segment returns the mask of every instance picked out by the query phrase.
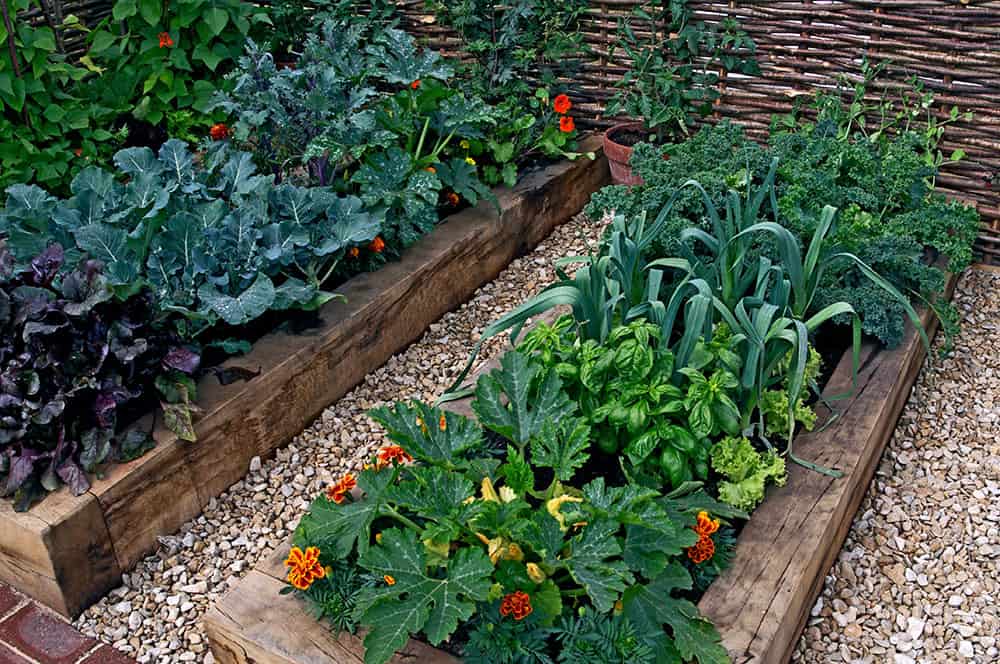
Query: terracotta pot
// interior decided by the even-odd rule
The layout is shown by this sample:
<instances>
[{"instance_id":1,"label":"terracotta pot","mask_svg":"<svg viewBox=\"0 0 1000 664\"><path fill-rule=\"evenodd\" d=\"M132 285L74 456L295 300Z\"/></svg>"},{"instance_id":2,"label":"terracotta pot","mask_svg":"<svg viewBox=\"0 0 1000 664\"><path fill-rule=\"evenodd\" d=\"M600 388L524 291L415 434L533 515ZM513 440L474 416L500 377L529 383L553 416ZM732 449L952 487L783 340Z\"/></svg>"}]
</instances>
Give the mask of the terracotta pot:
<instances>
[{"instance_id":1,"label":"terracotta pot","mask_svg":"<svg viewBox=\"0 0 1000 664\"><path fill-rule=\"evenodd\" d=\"M643 180L640 176L633 174L630 164L633 148L619 143L614 140L615 135L623 131L634 130L644 132L643 124L639 122L628 122L612 126L605 131L603 138L604 151L609 163L612 181L616 184L633 185L643 184Z\"/></svg>"}]
</instances>

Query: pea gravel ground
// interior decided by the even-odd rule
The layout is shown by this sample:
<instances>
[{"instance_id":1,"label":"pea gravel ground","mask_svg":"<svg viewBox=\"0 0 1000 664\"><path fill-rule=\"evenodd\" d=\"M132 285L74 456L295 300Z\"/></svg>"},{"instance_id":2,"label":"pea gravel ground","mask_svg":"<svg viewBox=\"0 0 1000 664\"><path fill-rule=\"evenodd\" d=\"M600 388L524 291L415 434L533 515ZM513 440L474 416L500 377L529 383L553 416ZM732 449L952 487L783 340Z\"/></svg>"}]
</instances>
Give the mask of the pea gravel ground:
<instances>
[{"instance_id":1,"label":"pea gravel ground","mask_svg":"<svg viewBox=\"0 0 1000 664\"><path fill-rule=\"evenodd\" d=\"M1000 273L974 269L964 275L955 298L964 322L953 354L943 360L934 353L926 363L839 556L828 577L792 661L812 664L832 662L909 664L931 662L1000 662L1000 433Z\"/></svg>"},{"instance_id":2,"label":"pea gravel ground","mask_svg":"<svg viewBox=\"0 0 1000 664\"><path fill-rule=\"evenodd\" d=\"M362 461L384 444L383 433L364 415L368 409L400 399L435 399L457 376L484 327L555 280L552 261L567 255L588 253L597 243L604 225L590 222L581 215L557 229L530 254L513 262L497 279L480 289L469 302L432 325L424 337L367 377L364 383L330 407L271 461L252 460L247 477L210 504L204 513L172 536L160 538L161 548L123 576L122 585L89 609L75 623L80 630L134 656L141 663L214 662L199 621L209 606L268 552L286 540L313 497L346 471L359 469ZM499 337L484 345L480 358L483 362L501 351L504 344Z\"/></svg>"}]
</instances>

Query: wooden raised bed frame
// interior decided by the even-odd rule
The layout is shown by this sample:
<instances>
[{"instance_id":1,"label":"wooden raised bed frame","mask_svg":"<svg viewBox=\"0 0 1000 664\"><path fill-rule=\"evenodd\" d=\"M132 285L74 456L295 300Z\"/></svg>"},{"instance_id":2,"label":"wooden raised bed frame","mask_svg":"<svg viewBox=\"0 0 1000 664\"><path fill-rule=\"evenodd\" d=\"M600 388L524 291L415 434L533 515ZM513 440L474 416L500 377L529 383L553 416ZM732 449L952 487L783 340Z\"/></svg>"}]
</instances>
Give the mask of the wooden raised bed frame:
<instances>
[{"instance_id":1,"label":"wooden raised bed frame","mask_svg":"<svg viewBox=\"0 0 1000 664\"><path fill-rule=\"evenodd\" d=\"M789 479L785 487L773 488L741 532L731 567L713 583L698 604L702 612L715 624L734 663L775 664L789 661L825 577L841 547L924 360L925 348L915 330L909 326L902 345L889 351L872 344L864 344L857 387L850 398L835 402L840 416L824 430L797 437L795 450L803 458L843 471L844 477L835 479L789 463ZM364 651L360 638L347 634L336 635L307 612L304 601L292 595L278 595L284 583L284 548L277 550L222 597L204 618L204 626L218 664L362 664ZM432 664L458 664L460 659L412 639L392 663L417 661ZM842 394L851 388L851 354L847 351L826 385L825 394ZM924 312L921 316L930 338L937 329L937 319ZM945 296L950 299L957 280L953 277L948 280ZM819 422L825 421L830 412L820 408Z\"/></svg>"},{"instance_id":2,"label":"wooden raised bed frame","mask_svg":"<svg viewBox=\"0 0 1000 664\"><path fill-rule=\"evenodd\" d=\"M173 533L245 474L252 456L268 456L308 425L327 405L340 398L389 358L420 337L434 320L467 300L477 288L495 278L512 259L529 251L555 228L580 211L592 193L608 182L607 164L601 155L599 137L583 140L581 150L596 152L599 158L557 163L526 175L514 189L497 189L501 214L489 202L454 214L407 251L401 260L372 273L357 276L337 289L348 301L330 303L321 310L322 325L300 334L274 332L258 340L250 353L225 364L262 370L255 379L223 386L210 376L199 383L201 416L196 425L197 443L184 443L160 425L154 432L157 447L134 462L108 467L87 493L75 498L65 488L49 496L25 513L15 513L9 501L0 501L0 579L67 616L75 616L120 582L120 575L157 546L157 536Z\"/></svg>"}]
</instances>

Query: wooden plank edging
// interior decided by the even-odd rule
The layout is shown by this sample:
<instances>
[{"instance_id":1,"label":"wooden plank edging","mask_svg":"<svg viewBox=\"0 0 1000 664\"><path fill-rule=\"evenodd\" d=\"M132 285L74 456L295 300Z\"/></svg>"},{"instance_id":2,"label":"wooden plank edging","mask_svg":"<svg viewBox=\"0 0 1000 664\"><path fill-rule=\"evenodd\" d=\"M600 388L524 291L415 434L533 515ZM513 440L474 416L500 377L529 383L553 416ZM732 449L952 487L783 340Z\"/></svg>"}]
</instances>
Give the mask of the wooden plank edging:
<instances>
[{"instance_id":1,"label":"wooden plank edging","mask_svg":"<svg viewBox=\"0 0 1000 664\"><path fill-rule=\"evenodd\" d=\"M834 402L840 416L822 431L797 437L795 450L801 457L845 472L838 481L788 462L789 480L785 487L768 489L768 496L742 530L731 567L713 583L698 604L702 612L714 622L734 663L777 664L789 661L825 577L841 547L927 353L917 333L909 324L902 344L891 351L864 344L857 388L850 398ZM358 635L334 634L307 611L305 602L293 595L278 595L284 583L286 546L277 549L219 599L202 620L217 664L357 664L363 661L364 648ZM405 650L392 659L392 664L417 661L435 664L457 664L460 660L411 638ZM824 389L826 395L845 393L851 386L851 351L846 352ZM937 319L924 310L921 317L931 339L938 328ZM944 295L950 300L958 280L950 276ZM460 402L446 406L462 412L468 409ZM830 413L821 407L818 422L823 423ZM496 365L488 362L479 372Z\"/></svg>"},{"instance_id":2,"label":"wooden plank edging","mask_svg":"<svg viewBox=\"0 0 1000 664\"><path fill-rule=\"evenodd\" d=\"M75 498L65 488L52 494L24 514L14 512L9 501L0 502L0 579L67 616L75 616L120 582L120 575L157 547L157 536L173 533L246 474L251 457L267 457L302 430L331 403L343 396L392 356L420 337L431 323L467 300L480 286L494 279L515 257L523 255L583 208L593 192L610 181L599 135L581 141L581 151L595 151L597 158L560 162L526 174L514 189L496 189L502 212L486 201L450 216L403 254L402 259L374 272L356 276L336 290L348 299L329 303L320 310L321 325L299 334L276 330L257 341L250 353L222 364L262 370L255 379L223 386L209 375L199 383L199 404L204 412L196 424L198 443L181 442L159 423L153 432L157 447L131 463L109 466L87 493Z\"/></svg>"},{"instance_id":3,"label":"wooden plank edging","mask_svg":"<svg viewBox=\"0 0 1000 664\"><path fill-rule=\"evenodd\" d=\"M869 343L864 346L857 388L850 398L833 403L840 416L823 430L797 437L794 450L804 459L845 472L839 481L788 462L789 478L785 487L770 490L767 499L753 514L740 535L731 567L711 586L698 604L703 613L716 624L734 663L775 664L789 661L826 575L838 555L927 354L915 330L909 325L902 344L893 350L877 349ZM851 361L845 354L824 390L825 395L843 394L851 388ZM923 310L921 318L930 339L938 327L937 318ZM945 297L951 300L958 278L952 275L946 284ZM825 421L830 412L819 408L819 424Z\"/></svg>"}]
</instances>

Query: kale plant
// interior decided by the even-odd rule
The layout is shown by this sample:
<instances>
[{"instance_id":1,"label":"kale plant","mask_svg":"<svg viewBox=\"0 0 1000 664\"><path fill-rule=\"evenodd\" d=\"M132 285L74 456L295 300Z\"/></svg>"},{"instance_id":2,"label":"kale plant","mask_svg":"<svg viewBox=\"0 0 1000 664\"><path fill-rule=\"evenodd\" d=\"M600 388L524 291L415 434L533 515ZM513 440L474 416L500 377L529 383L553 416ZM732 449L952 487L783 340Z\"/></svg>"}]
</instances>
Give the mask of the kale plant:
<instances>
[{"instance_id":1,"label":"kale plant","mask_svg":"<svg viewBox=\"0 0 1000 664\"><path fill-rule=\"evenodd\" d=\"M484 140L502 121L498 110L448 84L454 71L435 51L418 48L411 36L399 30L368 22L326 21L318 33L309 37L295 68L277 69L272 56L251 42L234 76L234 91L220 96L218 104L237 118L232 131L235 144L251 152L260 167L274 173L278 181L297 180L332 187L340 193L359 196L367 208L384 219L382 234L387 256L394 256L428 232L441 217L441 208L453 207L463 200L474 206L482 198L496 201L480 175L481 169L499 170L503 165L478 164L461 145Z\"/></svg>"},{"instance_id":2,"label":"kale plant","mask_svg":"<svg viewBox=\"0 0 1000 664\"><path fill-rule=\"evenodd\" d=\"M648 251L650 257L677 255L686 251L680 236L687 226L709 231L711 225L704 202L707 198L715 208L724 209L729 190L736 192L745 203L748 189L763 181L770 159L779 158L775 190L779 221L804 247L814 234L827 204L838 208L828 241L829 248L853 253L915 301L926 300L942 289L944 273L930 261L940 255L948 258L948 269L958 273L972 261L971 247L978 229L978 216L973 208L935 194L928 186L935 169L925 162L918 139L907 133L871 141L844 141L834 124L825 122L775 134L766 148L749 141L739 127L726 123L704 128L690 140L663 148L644 144L637 145L631 163L646 183L633 187L607 187L596 193L585 211L594 219L613 211L626 216L664 212L659 231ZM907 314L900 301L872 284L850 260L832 264L824 274L812 311L818 311L831 302L846 301L860 314L864 332L892 347L900 343ZM747 259L755 262L761 255L775 262L781 259L773 242L765 238L748 250ZM682 187L692 178L702 188ZM847 323L847 317L839 316L836 322Z\"/></svg>"},{"instance_id":3,"label":"kale plant","mask_svg":"<svg viewBox=\"0 0 1000 664\"><path fill-rule=\"evenodd\" d=\"M65 271L63 247L53 243L18 270L8 249L0 249L0 468L2 495L13 495L16 509L26 509L34 500L66 483L76 496L89 489L88 475L108 460L130 460L154 444L148 433L136 430L119 434L118 424L126 424L130 407L153 400L154 383L187 385L200 357L179 344L179 340L155 326L157 311L149 290L143 290L117 302L99 262L87 261Z\"/></svg>"}]
</instances>

